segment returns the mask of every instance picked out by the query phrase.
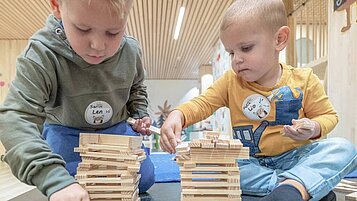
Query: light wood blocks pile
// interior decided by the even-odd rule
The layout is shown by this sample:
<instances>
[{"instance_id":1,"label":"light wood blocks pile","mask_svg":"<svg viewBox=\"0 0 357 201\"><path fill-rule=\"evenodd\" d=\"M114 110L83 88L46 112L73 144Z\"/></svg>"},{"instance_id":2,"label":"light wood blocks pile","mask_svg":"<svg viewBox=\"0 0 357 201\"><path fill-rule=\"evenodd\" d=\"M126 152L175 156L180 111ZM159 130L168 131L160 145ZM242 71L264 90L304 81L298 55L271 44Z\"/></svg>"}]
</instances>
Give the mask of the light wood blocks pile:
<instances>
[{"instance_id":1,"label":"light wood blocks pile","mask_svg":"<svg viewBox=\"0 0 357 201\"><path fill-rule=\"evenodd\" d=\"M82 185L89 193L91 200L96 201L108 201L112 200L131 201L136 201L140 200L138 193L138 186L141 175L139 173L141 161L145 160L146 157L145 152L141 147L142 137L102 134L89 134L81 133L79 147L74 150L79 153L83 161L78 166L76 178L80 185Z\"/></svg>"},{"instance_id":2,"label":"light wood blocks pile","mask_svg":"<svg viewBox=\"0 0 357 201\"><path fill-rule=\"evenodd\" d=\"M351 180L343 179L334 189L335 192L345 195L345 201L357 201L357 180L355 179Z\"/></svg>"},{"instance_id":3,"label":"light wood blocks pile","mask_svg":"<svg viewBox=\"0 0 357 201\"><path fill-rule=\"evenodd\" d=\"M236 159L245 159L249 158L249 148L243 147L241 142L238 140L225 140L219 139L219 133L215 132L204 132L205 139L199 139L186 143L182 143L176 148L177 152L176 161L180 165L181 185L182 190L181 195L181 200L221 200L219 201L228 200L241 200L240 179L239 168L237 165Z\"/></svg>"}]
</instances>

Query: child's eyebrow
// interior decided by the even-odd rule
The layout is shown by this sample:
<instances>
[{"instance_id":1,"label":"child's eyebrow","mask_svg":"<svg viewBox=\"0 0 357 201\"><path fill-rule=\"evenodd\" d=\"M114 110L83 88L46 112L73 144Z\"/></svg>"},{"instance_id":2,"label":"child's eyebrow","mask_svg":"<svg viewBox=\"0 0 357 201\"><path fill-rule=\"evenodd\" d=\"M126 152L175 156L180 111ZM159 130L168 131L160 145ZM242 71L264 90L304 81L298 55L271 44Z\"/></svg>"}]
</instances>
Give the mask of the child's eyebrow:
<instances>
[{"instance_id":1,"label":"child's eyebrow","mask_svg":"<svg viewBox=\"0 0 357 201\"><path fill-rule=\"evenodd\" d=\"M255 41L243 41L245 42L241 42L237 44L237 46L248 45L253 43Z\"/></svg>"}]
</instances>

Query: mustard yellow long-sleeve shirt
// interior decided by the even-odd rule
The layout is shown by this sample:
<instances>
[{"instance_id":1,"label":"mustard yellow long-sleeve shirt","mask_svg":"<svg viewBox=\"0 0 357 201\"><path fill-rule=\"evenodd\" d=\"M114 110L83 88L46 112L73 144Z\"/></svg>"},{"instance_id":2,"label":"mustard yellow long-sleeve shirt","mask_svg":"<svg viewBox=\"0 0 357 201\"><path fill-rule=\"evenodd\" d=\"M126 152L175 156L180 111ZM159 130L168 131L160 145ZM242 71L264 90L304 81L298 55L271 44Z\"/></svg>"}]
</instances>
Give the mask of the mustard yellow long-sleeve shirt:
<instances>
[{"instance_id":1,"label":"mustard yellow long-sleeve shirt","mask_svg":"<svg viewBox=\"0 0 357 201\"><path fill-rule=\"evenodd\" d=\"M231 117L233 133L233 137L242 140L244 146L250 147L250 154L257 156L273 156L281 154L296 147L310 143L310 140L302 141L296 141L288 137L283 136L280 132L283 128L283 125L290 125L292 119L308 118L316 121L320 124L321 130L321 137L326 136L336 125L338 121L337 114L324 91L323 87L318 77L314 74L310 68L294 68L285 64L281 64L283 72L281 77L277 84L273 87L264 87L252 82L247 82L236 75L233 70L229 70L221 77L217 80L203 93L199 96L179 106L177 109L183 112L185 119L185 127L206 118L219 108L225 106L229 108Z\"/></svg>"}]
</instances>

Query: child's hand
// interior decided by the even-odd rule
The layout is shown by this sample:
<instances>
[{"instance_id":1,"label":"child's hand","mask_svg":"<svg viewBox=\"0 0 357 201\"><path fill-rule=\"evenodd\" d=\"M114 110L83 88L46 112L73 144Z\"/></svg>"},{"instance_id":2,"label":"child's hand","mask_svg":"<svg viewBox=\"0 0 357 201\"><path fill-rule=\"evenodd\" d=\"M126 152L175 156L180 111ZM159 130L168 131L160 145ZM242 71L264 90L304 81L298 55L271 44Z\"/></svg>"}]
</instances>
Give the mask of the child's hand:
<instances>
[{"instance_id":1,"label":"child's hand","mask_svg":"<svg viewBox=\"0 0 357 201\"><path fill-rule=\"evenodd\" d=\"M304 141L312 138L316 138L320 136L320 126L318 122L311 120L307 118L303 118L298 120L293 119L292 122L293 126L285 125L283 129L283 133L287 136L295 140Z\"/></svg>"},{"instance_id":2,"label":"child's hand","mask_svg":"<svg viewBox=\"0 0 357 201\"><path fill-rule=\"evenodd\" d=\"M181 142L181 136L182 126L184 122L184 117L181 111L177 110L173 110L169 115L165 121L161 128L160 145L163 151L166 151L170 153L176 153L175 148L177 144Z\"/></svg>"},{"instance_id":3,"label":"child's hand","mask_svg":"<svg viewBox=\"0 0 357 201\"><path fill-rule=\"evenodd\" d=\"M74 201L90 201L89 196L86 190L83 189L79 184L75 183L74 183L54 193L50 196L49 201L69 201L67 200Z\"/></svg>"},{"instance_id":4,"label":"child's hand","mask_svg":"<svg viewBox=\"0 0 357 201\"><path fill-rule=\"evenodd\" d=\"M133 127L134 130L144 135L150 135L152 134L150 130L149 129L151 125L151 118L149 117L144 117L141 119L136 119L136 120L132 127Z\"/></svg>"}]
</instances>

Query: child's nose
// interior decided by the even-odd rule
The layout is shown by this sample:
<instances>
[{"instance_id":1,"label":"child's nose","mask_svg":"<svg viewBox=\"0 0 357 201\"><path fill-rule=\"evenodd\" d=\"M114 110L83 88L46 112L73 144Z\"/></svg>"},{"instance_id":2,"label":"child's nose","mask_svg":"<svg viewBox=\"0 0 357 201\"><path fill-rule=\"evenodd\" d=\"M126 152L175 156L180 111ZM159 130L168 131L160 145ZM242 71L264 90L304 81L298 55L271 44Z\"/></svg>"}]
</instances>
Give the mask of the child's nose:
<instances>
[{"instance_id":1,"label":"child's nose","mask_svg":"<svg viewBox=\"0 0 357 201\"><path fill-rule=\"evenodd\" d=\"M243 63L244 59L243 61L243 57L236 53L235 53L233 57L233 61L236 65L237 64Z\"/></svg>"},{"instance_id":2,"label":"child's nose","mask_svg":"<svg viewBox=\"0 0 357 201\"><path fill-rule=\"evenodd\" d=\"M95 50L100 51L101 51L105 49L105 44L104 40L98 37L96 37L92 39L90 43L90 47Z\"/></svg>"}]
</instances>

